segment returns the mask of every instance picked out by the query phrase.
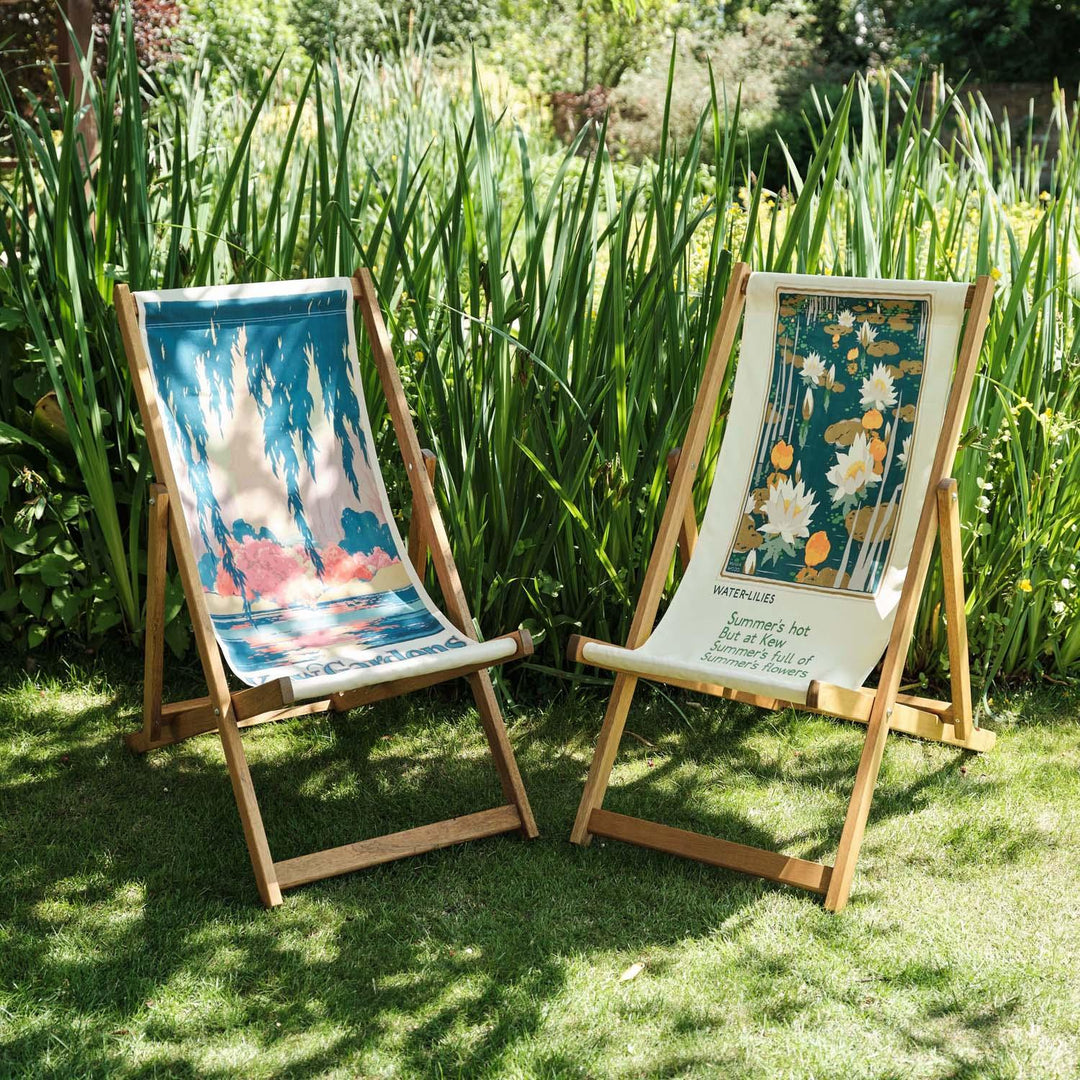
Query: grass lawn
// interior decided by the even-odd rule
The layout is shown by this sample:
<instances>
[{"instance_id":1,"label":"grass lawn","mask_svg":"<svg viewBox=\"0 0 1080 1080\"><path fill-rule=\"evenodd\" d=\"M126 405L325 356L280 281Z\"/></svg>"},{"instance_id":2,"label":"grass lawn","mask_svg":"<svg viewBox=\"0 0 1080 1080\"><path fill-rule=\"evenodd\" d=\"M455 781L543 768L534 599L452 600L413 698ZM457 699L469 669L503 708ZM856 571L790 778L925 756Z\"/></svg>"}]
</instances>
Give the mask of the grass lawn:
<instances>
[{"instance_id":1,"label":"grass lawn","mask_svg":"<svg viewBox=\"0 0 1080 1080\"><path fill-rule=\"evenodd\" d=\"M611 842L577 850L566 841L603 704L590 695L517 709L510 730L542 833L535 843L499 837L294 890L273 913L259 904L218 741L210 735L138 759L124 748L120 735L137 724L140 684L131 660L120 659L55 679L0 672L0 1076L13 1076L860 1077L1076 1077L1080 1061L1080 696L1058 687L995 702L999 746L986 758L893 736L886 757L849 908L835 917L807 894ZM606 806L812 857L832 857L863 733L856 725L643 692L631 718ZM467 698L426 694L334 718L285 721L244 736L273 851L278 858L496 804L500 794ZM197 691L190 673L166 688L174 697Z\"/></svg>"}]
</instances>

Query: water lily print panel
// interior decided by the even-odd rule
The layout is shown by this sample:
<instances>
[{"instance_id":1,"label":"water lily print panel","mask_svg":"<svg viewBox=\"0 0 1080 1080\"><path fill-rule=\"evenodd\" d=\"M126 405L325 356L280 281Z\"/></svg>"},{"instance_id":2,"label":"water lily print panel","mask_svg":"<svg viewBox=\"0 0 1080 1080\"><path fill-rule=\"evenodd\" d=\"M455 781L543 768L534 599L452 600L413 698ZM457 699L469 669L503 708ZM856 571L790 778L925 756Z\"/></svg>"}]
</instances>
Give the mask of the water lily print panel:
<instances>
[{"instance_id":1,"label":"water lily print panel","mask_svg":"<svg viewBox=\"0 0 1080 1080\"><path fill-rule=\"evenodd\" d=\"M917 418L930 312L928 298L887 298L784 291L778 293L768 397L761 415L754 465L744 500L743 515L726 562L727 573L867 593L875 591L887 560L905 491L904 473Z\"/></svg>"},{"instance_id":2,"label":"water lily print panel","mask_svg":"<svg viewBox=\"0 0 1080 1080\"><path fill-rule=\"evenodd\" d=\"M411 673L467 663L463 653L481 648L513 651L502 642L480 646L460 634L432 604L405 554L388 502L364 403L354 336L352 286L348 277L298 282L137 293L140 323L164 431L212 625L227 662L242 680L254 686L276 678L288 678L298 699Z\"/></svg>"},{"instance_id":3,"label":"water lily print panel","mask_svg":"<svg viewBox=\"0 0 1080 1080\"><path fill-rule=\"evenodd\" d=\"M853 688L861 686L885 650L904 582L951 385L967 292L966 284L755 273L750 275L732 400L697 545L677 591L651 637L636 651L590 642L583 656L622 670L710 683L802 703L812 680Z\"/></svg>"}]
</instances>

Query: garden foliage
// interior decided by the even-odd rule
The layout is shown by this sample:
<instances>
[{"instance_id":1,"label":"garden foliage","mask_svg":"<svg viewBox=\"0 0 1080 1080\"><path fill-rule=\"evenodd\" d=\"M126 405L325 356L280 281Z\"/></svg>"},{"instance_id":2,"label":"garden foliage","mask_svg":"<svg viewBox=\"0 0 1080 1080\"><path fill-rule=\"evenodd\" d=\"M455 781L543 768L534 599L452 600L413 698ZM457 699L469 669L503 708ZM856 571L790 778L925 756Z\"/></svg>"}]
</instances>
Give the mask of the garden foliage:
<instances>
[{"instance_id":1,"label":"garden foliage","mask_svg":"<svg viewBox=\"0 0 1080 1080\"><path fill-rule=\"evenodd\" d=\"M740 99L710 90L707 107L684 139L673 138L669 106L661 116L658 156L631 168L601 151L588 157L552 144L519 99L490 106L478 77L438 71L428 47L415 44L398 59L319 64L299 73L273 69L253 90L212 80L210 66L186 61L158 77L154 97L140 75L131 33L113 32L102 78L61 109L62 129L40 102L24 118L14 85L0 86L15 162L0 191L0 422L0 635L27 648L63 631L89 644L141 630L148 457L110 302L117 281L139 289L352 272L359 263L373 267L423 440L438 454L437 492L472 607L490 632L524 624L546 637L537 663L559 666L569 632L624 638L666 494L665 455L680 442L733 259L748 259L756 269L967 280L992 272L999 288L956 471L960 484L972 649L978 676L1079 670L1080 606L1075 585L1080 527L1080 221L1080 132L1061 100L1053 118L1061 139L1055 155L993 123L983 101L941 93L933 102L898 78L876 88L862 78L808 114L811 153L786 160L787 190L772 193L745 168ZM921 610L912 656L915 671L940 677L946 649L939 580L934 578ZM383 460L394 462L392 438L372 371L367 395ZM95 113L101 143L90 168L77 133L81 108ZM170 642L181 651L187 634L175 580L169 594ZM723 400L702 473L708 481L727 406Z\"/></svg>"}]
</instances>

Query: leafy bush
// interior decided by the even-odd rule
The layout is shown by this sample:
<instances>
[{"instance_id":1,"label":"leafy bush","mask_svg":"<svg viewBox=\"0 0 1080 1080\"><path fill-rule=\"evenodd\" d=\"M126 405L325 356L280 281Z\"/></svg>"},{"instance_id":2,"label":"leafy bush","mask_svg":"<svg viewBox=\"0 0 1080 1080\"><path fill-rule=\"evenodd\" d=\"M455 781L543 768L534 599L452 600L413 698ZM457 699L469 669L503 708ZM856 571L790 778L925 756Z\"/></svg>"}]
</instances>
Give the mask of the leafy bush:
<instances>
[{"instance_id":1,"label":"leafy bush","mask_svg":"<svg viewBox=\"0 0 1080 1080\"><path fill-rule=\"evenodd\" d=\"M1077 673L1080 662L1080 604L1076 563L1080 522L1080 220L1076 216L1080 132L1061 101L1054 119L1061 146L1048 161L1038 140L1016 147L980 100L940 99L924 114L921 90L894 78L883 102L859 79L833 107L810 113L813 155L793 163L786 194L772 199L760 180L740 194L743 116L715 99L676 150L669 135L639 168L621 167L603 150L586 159L539 138L518 102L496 121L479 88L438 73L431 52L276 75L251 98L239 87L217 98L202 91L204 73L179 69L148 110L130 54L114 44L107 76L89 99L101 133L100 167L90 175L75 148L76 109L66 108L58 151L44 110L22 119L5 82L0 93L18 160L0 210L0 305L18 391L0 381L4 466L23 485L4 504L0 547L8 625L24 646L63 624L91 640L113 616L135 635L141 622L147 456L110 304L117 279L144 288L349 272L359 262L373 267L422 437L439 455L438 494L472 607L489 630L524 623L549 639L544 664L560 663L565 636L574 629L616 640L624 637L666 492L665 456L681 440L732 259L744 258L760 269L967 280L992 271L1001 281L958 464L972 647L984 683L998 674ZM934 579L920 611L912 670L938 677L945 653L940 580ZM371 365L366 366L368 401L384 461L396 460ZM49 389L60 412L51 448L32 428L31 409ZM709 437L704 492L722 429ZM33 543L7 529L32 520ZM956 141L940 138L946 117L956 122ZM172 620L173 644L182 646L182 624ZM715 162L700 160L707 135Z\"/></svg>"},{"instance_id":2,"label":"leafy bush","mask_svg":"<svg viewBox=\"0 0 1080 1080\"><path fill-rule=\"evenodd\" d=\"M891 0L883 5L886 28L895 49L920 61L940 64L955 72L969 72L979 79L1006 81L1050 81L1055 78L1074 85L1080 78L1080 5L1056 0L1008 0L1004 3L955 4L949 0L920 0L916 4Z\"/></svg>"},{"instance_id":3,"label":"leafy bush","mask_svg":"<svg viewBox=\"0 0 1080 1080\"><path fill-rule=\"evenodd\" d=\"M57 39L62 30L59 3L43 3L39 0L14 0L0 5L0 69L9 81L31 95L51 99L55 92L52 67L57 61ZM128 0L133 14L135 48L141 64L145 69L154 69L166 60L170 52L172 36L180 20L179 0ZM99 77L107 65L107 46L103 47L120 0L93 0L92 13L94 33L97 40L94 68Z\"/></svg>"},{"instance_id":4,"label":"leafy bush","mask_svg":"<svg viewBox=\"0 0 1080 1080\"><path fill-rule=\"evenodd\" d=\"M683 16L679 0L635 0L633 4L620 0L530 0L526 2L505 2L498 33L490 57L516 81L538 93L587 93L596 86L606 90L618 85L625 74L638 68Z\"/></svg>"},{"instance_id":5,"label":"leafy bush","mask_svg":"<svg viewBox=\"0 0 1080 1080\"><path fill-rule=\"evenodd\" d=\"M297 37L289 20L290 0L184 0L185 14L180 34L187 43L193 59L201 54L210 70L223 85L232 86L238 82L248 92L256 92L279 57L297 47Z\"/></svg>"},{"instance_id":6,"label":"leafy bush","mask_svg":"<svg viewBox=\"0 0 1080 1080\"><path fill-rule=\"evenodd\" d=\"M678 42L677 77L673 80L668 121L673 135L683 142L693 130L701 113L709 104L713 83L732 101L736 92L741 95L742 119L750 141L752 163L757 163L778 122L792 121L785 133L806 131L806 123L792 108L820 71L813 43L812 21L801 7L776 4L763 13L751 10L743 12L735 28L714 37L682 37ZM634 158L655 154L661 140L669 72L670 43L651 50L646 62L611 94L610 145Z\"/></svg>"},{"instance_id":7,"label":"leafy bush","mask_svg":"<svg viewBox=\"0 0 1080 1080\"><path fill-rule=\"evenodd\" d=\"M451 2L425 5L414 0L393 0L389 3L378 0L287 0L289 21L301 46L309 56L317 59L326 57L331 39L339 53L364 52L391 54L407 48L409 35L419 32L434 45L458 47L485 40L497 14L497 0L451 0Z\"/></svg>"}]
</instances>

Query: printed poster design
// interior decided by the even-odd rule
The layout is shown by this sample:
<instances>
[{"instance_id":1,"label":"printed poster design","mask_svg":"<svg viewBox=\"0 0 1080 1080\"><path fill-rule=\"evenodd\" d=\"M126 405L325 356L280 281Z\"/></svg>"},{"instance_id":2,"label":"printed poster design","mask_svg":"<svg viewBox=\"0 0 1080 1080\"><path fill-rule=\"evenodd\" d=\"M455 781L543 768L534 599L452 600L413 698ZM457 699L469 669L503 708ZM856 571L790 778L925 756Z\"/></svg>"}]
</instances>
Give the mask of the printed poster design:
<instances>
[{"instance_id":1,"label":"printed poster design","mask_svg":"<svg viewBox=\"0 0 1080 1080\"><path fill-rule=\"evenodd\" d=\"M886 648L902 593L949 395L968 287L962 282L878 281L849 277L754 272L749 276L733 395L694 554L669 605L648 639L634 650L596 641L584 645L584 659L615 670L740 690L796 703L805 702L812 681L850 688L862 687Z\"/></svg>"},{"instance_id":2,"label":"printed poster design","mask_svg":"<svg viewBox=\"0 0 1080 1080\"><path fill-rule=\"evenodd\" d=\"M908 459L918 412L930 313L928 299L869 299L850 296L780 291L777 297L773 351L769 387L739 526L723 569L728 574L870 595L876 590L887 562L903 497Z\"/></svg>"},{"instance_id":3,"label":"printed poster design","mask_svg":"<svg viewBox=\"0 0 1080 1080\"><path fill-rule=\"evenodd\" d=\"M367 421L350 334L351 297L346 280L337 287L280 293L193 300L140 296L151 369L210 617L229 664L244 681L255 686L276 677L313 678L467 646L432 609L401 553L400 538L390 516Z\"/></svg>"}]
</instances>

